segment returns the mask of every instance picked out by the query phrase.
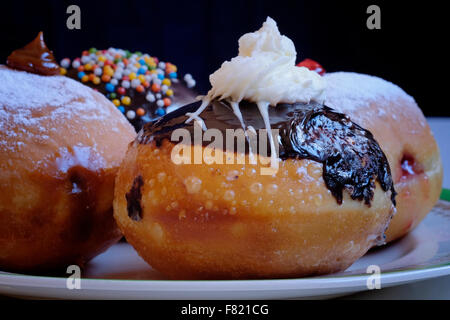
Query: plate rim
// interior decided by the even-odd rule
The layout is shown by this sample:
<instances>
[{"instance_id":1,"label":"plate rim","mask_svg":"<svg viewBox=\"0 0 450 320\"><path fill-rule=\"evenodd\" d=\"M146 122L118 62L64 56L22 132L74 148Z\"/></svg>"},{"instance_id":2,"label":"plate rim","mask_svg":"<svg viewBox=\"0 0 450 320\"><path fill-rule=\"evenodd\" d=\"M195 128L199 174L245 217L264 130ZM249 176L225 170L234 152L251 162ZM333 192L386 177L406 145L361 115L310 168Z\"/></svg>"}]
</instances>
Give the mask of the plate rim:
<instances>
[{"instance_id":1,"label":"plate rim","mask_svg":"<svg viewBox=\"0 0 450 320\"><path fill-rule=\"evenodd\" d=\"M89 283L93 284L101 282L106 282L111 284L130 283L134 284L139 283L146 284L150 283L167 284L179 283L188 284L198 284L202 283L215 284L228 283L237 284L245 282L254 284L272 282L277 282L281 283L286 282L302 282L306 283L311 282L326 282L332 280L353 281L366 280L372 274L362 274L337 275L328 275L300 278L263 279L226 280L181 280L159 279L117 279L95 278L80 278L85 283ZM399 270L381 271L382 278L391 278L395 276L406 277L415 273L422 273L425 271L444 271L448 270L446 274L450 274L450 261L447 262L428 266L420 266L411 268L404 270ZM37 275L33 275L5 272L0 270L0 285L5 285L8 280L15 279L19 279L25 281L29 279L40 281L66 281L68 277L57 277ZM450 202L450 189L442 188L440 196L440 200ZM26 287L26 284L21 285ZM446 275L444 274L438 276Z\"/></svg>"},{"instance_id":2,"label":"plate rim","mask_svg":"<svg viewBox=\"0 0 450 320\"><path fill-rule=\"evenodd\" d=\"M255 279L248 279L236 280L232 279L206 280L186 280L154 279L119 279L97 278L81 278L85 283L86 281L93 282L105 281L108 282L130 282L134 283L139 282L178 283L182 282L187 283L203 283L207 282L226 283L231 282L235 283L242 282L250 282L254 283L259 281L270 282L288 281L297 280L315 280L346 279L351 278L355 279L359 277L367 277L371 275L370 273L365 274L358 273L360 274L336 275L328 275L299 278ZM417 267L403 270L380 271L382 276L392 276L396 274L406 274L434 270L444 270L449 269L449 275L450 273L450 260L449 262L433 265L421 267ZM37 280L65 280L69 277L57 277L47 276L31 275L16 273L12 273L0 271L0 285L3 278L31 278Z\"/></svg>"},{"instance_id":3,"label":"plate rim","mask_svg":"<svg viewBox=\"0 0 450 320\"><path fill-rule=\"evenodd\" d=\"M308 278L280 279L251 280L147 280L105 279L101 280L91 279L81 279L81 290L69 290L66 295L74 297L85 292L97 292L101 291L118 292L146 292L150 294L157 292L162 293L179 292L181 297L191 292L215 293L220 292L231 292L240 293L272 291L276 292L283 291L297 292L301 291L308 292L308 297L325 289L330 290L338 290L343 288L347 291L354 292L361 290L366 290L367 282L371 274L337 278L322 278L318 277ZM410 270L402 272L396 275L392 273L388 274L381 273L380 281L383 288L436 278L450 274L450 265L437 268L422 270ZM9 277L8 281L0 284L0 288L23 290L27 288L48 288L54 290L66 290L67 278L38 279L38 281L30 283L28 277ZM32 294L32 296L46 297L50 295ZM182 292L180 292L180 286L183 286ZM108 287L101 286L107 284ZM7 283L13 281L15 283Z\"/></svg>"}]
</instances>

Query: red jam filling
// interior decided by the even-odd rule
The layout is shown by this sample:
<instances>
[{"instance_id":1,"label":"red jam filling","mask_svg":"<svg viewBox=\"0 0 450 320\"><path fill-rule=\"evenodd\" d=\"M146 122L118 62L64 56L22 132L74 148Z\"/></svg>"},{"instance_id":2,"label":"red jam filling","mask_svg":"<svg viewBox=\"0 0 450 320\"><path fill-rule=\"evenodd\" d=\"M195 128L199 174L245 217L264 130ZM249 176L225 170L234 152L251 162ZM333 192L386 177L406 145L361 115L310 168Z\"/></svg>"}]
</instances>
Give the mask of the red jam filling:
<instances>
[{"instance_id":1,"label":"red jam filling","mask_svg":"<svg viewBox=\"0 0 450 320\"><path fill-rule=\"evenodd\" d=\"M414 157L408 154L404 154L401 161L402 176L405 177L410 176L424 172L423 171L423 170L419 164L415 161Z\"/></svg>"}]
</instances>

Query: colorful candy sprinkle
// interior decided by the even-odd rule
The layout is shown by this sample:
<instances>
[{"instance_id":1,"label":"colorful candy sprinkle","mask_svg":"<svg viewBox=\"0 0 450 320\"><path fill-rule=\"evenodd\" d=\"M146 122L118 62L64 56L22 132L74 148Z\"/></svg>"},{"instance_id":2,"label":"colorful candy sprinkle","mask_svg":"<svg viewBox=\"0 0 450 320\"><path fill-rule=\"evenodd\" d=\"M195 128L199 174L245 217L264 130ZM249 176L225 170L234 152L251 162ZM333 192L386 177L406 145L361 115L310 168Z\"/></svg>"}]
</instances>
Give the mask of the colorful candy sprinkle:
<instances>
[{"instance_id":1,"label":"colorful candy sprinkle","mask_svg":"<svg viewBox=\"0 0 450 320\"><path fill-rule=\"evenodd\" d=\"M145 88L144 90L144 86L140 85L139 84L136 88L136 91L140 93L144 92Z\"/></svg>"},{"instance_id":2,"label":"colorful candy sprinkle","mask_svg":"<svg viewBox=\"0 0 450 320\"><path fill-rule=\"evenodd\" d=\"M115 88L113 84L109 83L108 82L105 86L105 89L109 92L114 92L115 90Z\"/></svg>"},{"instance_id":3,"label":"colorful candy sprinkle","mask_svg":"<svg viewBox=\"0 0 450 320\"><path fill-rule=\"evenodd\" d=\"M126 96L124 96L123 98L122 96L121 102L125 105L127 106L128 105L132 102L131 101L130 97Z\"/></svg>"},{"instance_id":4,"label":"colorful candy sprinkle","mask_svg":"<svg viewBox=\"0 0 450 320\"><path fill-rule=\"evenodd\" d=\"M128 119L132 120L133 119L137 116L136 115L135 111L131 110L127 111L126 115Z\"/></svg>"},{"instance_id":5,"label":"colorful candy sprinkle","mask_svg":"<svg viewBox=\"0 0 450 320\"><path fill-rule=\"evenodd\" d=\"M171 99L169 98L165 98L163 99L164 105L165 107L166 105L166 107L171 105Z\"/></svg>"},{"instance_id":6,"label":"colorful candy sprinkle","mask_svg":"<svg viewBox=\"0 0 450 320\"><path fill-rule=\"evenodd\" d=\"M152 91L154 92L158 92L160 91L160 87L159 84L155 83L151 86Z\"/></svg>"},{"instance_id":7,"label":"colorful candy sprinkle","mask_svg":"<svg viewBox=\"0 0 450 320\"><path fill-rule=\"evenodd\" d=\"M126 93L126 89L123 87L119 87L117 90L117 91L120 95L124 95Z\"/></svg>"},{"instance_id":8,"label":"colorful candy sprinkle","mask_svg":"<svg viewBox=\"0 0 450 320\"><path fill-rule=\"evenodd\" d=\"M62 59L60 63L60 73L78 79L97 90L105 93L106 96L130 121L145 116L151 119L166 114L166 108L172 105L172 100L176 93L173 88L173 84L179 82L176 66L169 62L163 62L157 58L144 53L112 48L105 50L99 50L95 48L91 48L82 52L81 56L71 60L67 58ZM183 79L189 88L195 87L195 81L189 73Z\"/></svg>"},{"instance_id":9,"label":"colorful candy sprinkle","mask_svg":"<svg viewBox=\"0 0 450 320\"><path fill-rule=\"evenodd\" d=\"M166 112L163 108L159 108L155 111L156 115L161 116L163 116Z\"/></svg>"},{"instance_id":10,"label":"colorful candy sprinkle","mask_svg":"<svg viewBox=\"0 0 450 320\"><path fill-rule=\"evenodd\" d=\"M136 110L136 114L139 116L141 116L145 115L145 109L143 108L139 108Z\"/></svg>"},{"instance_id":11,"label":"colorful candy sprinkle","mask_svg":"<svg viewBox=\"0 0 450 320\"><path fill-rule=\"evenodd\" d=\"M164 107L165 104L163 100L159 99L156 101L157 106L161 108Z\"/></svg>"},{"instance_id":12,"label":"colorful candy sprinkle","mask_svg":"<svg viewBox=\"0 0 450 320\"><path fill-rule=\"evenodd\" d=\"M109 82L111 78L109 75L105 74L103 74L101 78L102 81L105 82Z\"/></svg>"},{"instance_id":13,"label":"colorful candy sprinkle","mask_svg":"<svg viewBox=\"0 0 450 320\"><path fill-rule=\"evenodd\" d=\"M77 68L80 66L80 61L78 60L74 60L72 63L72 67L76 69Z\"/></svg>"},{"instance_id":14,"label":"colorful candy sprinkle","mask_svg":"<svg viewBox=\"0 0 450 320\"><path fill-rule=\"evenodd\" d=\"M66 58L65 58L63 59L62 59L60 63L61 67L65 68L66 69L70 67L70 59Z\"/></svg>"}]
</instances>

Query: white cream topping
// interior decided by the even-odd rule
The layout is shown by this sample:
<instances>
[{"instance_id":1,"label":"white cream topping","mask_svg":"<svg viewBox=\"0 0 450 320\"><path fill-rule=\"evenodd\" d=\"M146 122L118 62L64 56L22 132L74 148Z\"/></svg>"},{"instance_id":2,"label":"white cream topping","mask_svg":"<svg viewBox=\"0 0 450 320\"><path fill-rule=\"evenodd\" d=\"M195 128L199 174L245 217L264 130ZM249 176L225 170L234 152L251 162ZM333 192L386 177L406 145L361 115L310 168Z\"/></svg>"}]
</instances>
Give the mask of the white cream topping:
<instances>
[{"instance_id":1,"label":"white cream topping","mask_svg":"<svg viewBox=\"0 0 450 320\"><path fill-rule=\"evenodd\" d=\"M206 96L200 97L202 104L196 112L188 114L187 123L198 118L200 114L209 104L214 99L229 101L234 113L241 123L243 130L247 131L239 107L239 102L246 100L256 103L264 122L270 142L271 152L271 168L278 168L278 156L275 151L275 143L270 125L268 109L270 105L274 107L279 103L294 103L301 102L308 103L312 100L323 102L325 98L325 82L319 74L304 67L297 67L295 63L297 54L293 42L288 38L280 34L276 22L268 16L263 25L258 31L243 35L239 40L239 53L237 57L223 63L221 67L210 76L211 89Z\"/></svg>"},{"instance_id":2,"label":"white cream topping","mask_svg":"<svg viewBox=\"0 0 450 320\"><path fill-rule=\"evenodd\" d=\"M244 34L239 40L239 55L229 61L224 62L220 68L210 76L212 88L206 96L210 99L226 99L236 102L247 100L254 102L265 101L274 106L281 102L289 103L314 101L322 102L324 98L325 81L315 72L303 67L296 67L295 63L297 54L293 42L285 36L281 35L274 20L269 17L257 32Z\"/></svg>"}]
</instances>

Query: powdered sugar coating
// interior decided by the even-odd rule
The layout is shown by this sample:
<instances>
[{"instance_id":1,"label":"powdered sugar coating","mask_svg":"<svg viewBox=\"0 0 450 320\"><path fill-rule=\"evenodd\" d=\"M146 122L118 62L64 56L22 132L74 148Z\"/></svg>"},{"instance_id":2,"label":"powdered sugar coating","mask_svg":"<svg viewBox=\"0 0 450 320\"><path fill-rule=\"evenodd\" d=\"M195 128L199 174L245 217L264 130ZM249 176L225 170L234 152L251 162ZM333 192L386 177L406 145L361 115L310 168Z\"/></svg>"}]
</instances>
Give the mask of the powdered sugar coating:
<instances>
[{"instance_id":1,"label":"powdered sugar coating","mask_svg":"<svg viewBox=\"0 0 450 320\"><path fill-rule=\"evenodd\" d=\"M0 65L0 152L9 152L13 158L33 157L32 154L25 155L24 151L27 145L39 146L39 155L34 155L36 162L49 158L62 157L66 148L72 148L77 146L81 148L89 148L92 155L99 160L108 158L106 148L96 144L97 139L113 134L117 135L124 131L128 134L132 131L128 122L118 109L102 95L78 82L63 76L42 76L12 69ZM96 167L100 167L105 163L101 160ZM56 150L56 154L51 153Z\"/></svg>"},{"instance_id":2,"label":"powdered sugar coating","mask_svg":"<svg viewBox=\"0 0 450 320\"><path fill-rule=\"evenodd\" d=\"M337 72L324 75L327 84L325 104L330 107L338 111L349 115L352 120L366 127L373 127L381 119L393 119L395 122L399 120L398 115L402 114L402 119L408 118L415 122L419 121L418 125L424 127L426 124L420 110L413 98L398 86L390 82L375 76L349 72ZM368 108L374 109L375 104L376 110L368 110Z\"/></svg>"},{"instance_id":3,"label":"powdered sugar coating","mask_svg":"<svg viewBox=\"0 0 450 320\"><path fill-rule=\"evenodd\" d=\"M327 82L326 97L326 103L331 107L335 107L339 106L349 112L365 107L371 102L378 100L393 101L400 98L406 100L414 101L415 100L398 86L386 80L373 76L363 74L348 72L327 73L324 77ZM381 113L388 110L382 110Z\"/></svg>"},{"instance_id":4,"label":"powdered sugar coating","mask_svg":"<svg viewBox=\"0 0 450 320\"><path fill-rule=\"evenodd\" d=\"M41 76L0 66L0 109L2 118L7 116L7 112L11 112L15 113L15 119L25 125L31 125L29 116L32 112L36 112L41 108L50 106L54 108L53 112L47 116L57 119L61 117L70 117L72 113L76 113L87 120L94 119L98 120L111 115L113 109L99 108L95 102L93 95L101 95L94 91L86 89L84 85L67 77L61 76ZM121 116L120 120L125 123L125 119Z\"/></svg>"}]
</instances>

